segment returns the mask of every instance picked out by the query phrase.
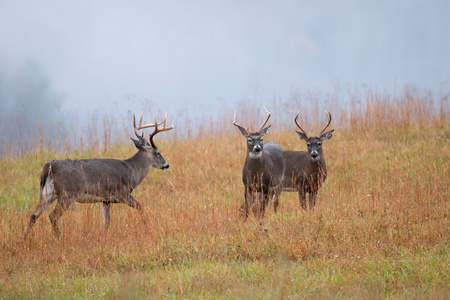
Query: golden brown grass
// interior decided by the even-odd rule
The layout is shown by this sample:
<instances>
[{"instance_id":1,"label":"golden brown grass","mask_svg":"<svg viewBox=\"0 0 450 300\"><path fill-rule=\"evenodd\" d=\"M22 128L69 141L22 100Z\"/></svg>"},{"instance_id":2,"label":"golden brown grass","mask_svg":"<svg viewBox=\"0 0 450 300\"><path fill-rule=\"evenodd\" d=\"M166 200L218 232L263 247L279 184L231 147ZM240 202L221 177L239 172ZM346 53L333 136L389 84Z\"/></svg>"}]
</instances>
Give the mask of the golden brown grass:
<instances>
[{"instance_id":1,"label":"golden brown grass","mask_svg":"<svg viewBox=\"0 0 450 300\"><path fill-rule=\"evenodd\" d=\"M302 211L295 193L282 193L278 215L270 208L262 221L252 217L243 223L236 214L243 200L243 188L240 175L245 155L245 141L229 122L229 129L216 128L215 135L206 132L192 139L177 138L160 143L162 153L171 166L167 171L151 170L142 184L135 190L134 195L144 206L147 223L143 225L136 211L123 205L113 205L110 230L104 233L99 205L76 204L60 219L61 239L53 235L48 219L49 208L37 222L29 239L23 242L24 229L37 200L39 171L44 162L52 158L79 157L103 157L126 158L135 153L131 142L120 146L71 154L51 153L42 149L20 158L6 158L1 161L0 220L0 295L9 298L163 298L167 297L208 298L410 298L450 298L450 217L450 129L448 100L406 93L397 99L389 99L369 91L360 101L333 111L335 136L324 145L329 177L319 193L315 211ZM277 142L285 149L304 150L304 146L291 127L278 130L274 127L266 139Z\"/></svg>"}]
</instances>

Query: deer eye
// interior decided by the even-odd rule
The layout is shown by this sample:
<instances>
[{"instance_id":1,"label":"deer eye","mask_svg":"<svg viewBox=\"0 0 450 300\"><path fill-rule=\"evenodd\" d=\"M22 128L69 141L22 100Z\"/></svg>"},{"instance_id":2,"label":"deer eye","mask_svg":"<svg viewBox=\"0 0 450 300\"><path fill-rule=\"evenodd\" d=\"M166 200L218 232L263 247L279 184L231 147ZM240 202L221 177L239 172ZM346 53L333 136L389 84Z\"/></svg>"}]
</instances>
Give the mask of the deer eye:
<instances>
[{"instance_id":1,"label":"deer eye","mask_svg":"<svg viewBox=\"0 0 450 300\"><path fill-rule=\"evenodd\" d=\"M318 146L321 146L323 144L320 142L318 142Z\"/></svg>"},{"instance_id":2,"label":"deer eye","mask_svg":"<svg viewBox=\"0 0 450 300\"><path fill-rule=\"evenodd\" d=\"M250 138L248 138L248 143L252 143L252 139Z\"/></svg>"},{"instance_id":3,"label":"deer eye","mask_svg":"<svg viewBox=\"0 0 450 300\"><path fill-rule=\"evenodd\" d=\"M263 138L262 139L261 137L260 142L263 142Z\"/></svg>"},{"instance_id":4,"label":"deer eye","mask_svg":"<svg viewBox=\"0 0 450 300\"><path fill-rule=\"evenodd\" d=\"M311 143L307 143L307 147L310 147L311 145Z\"/></svg>"}]
</instances>

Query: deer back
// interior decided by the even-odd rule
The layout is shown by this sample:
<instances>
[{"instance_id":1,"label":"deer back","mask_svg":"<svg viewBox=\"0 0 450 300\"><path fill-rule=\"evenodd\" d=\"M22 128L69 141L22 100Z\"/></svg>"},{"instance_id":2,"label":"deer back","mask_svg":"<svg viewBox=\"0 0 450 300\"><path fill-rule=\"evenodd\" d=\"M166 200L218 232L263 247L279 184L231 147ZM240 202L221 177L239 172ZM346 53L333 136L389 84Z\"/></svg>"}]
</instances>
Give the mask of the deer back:
<instances>
[{"instance_id":1,"label":"deer back","mask_svg":"<svg viewBox=\"0 0 450 300\"><path fill-rule=\"evenodd\" d=\"M68 160L54 160L49 162L50 170L49 174L53 182L55 192L60 196L75 196L83 193L103 197L109 197L111 194L120 195L130 194L134 187L137 186L136 181L142 181L143 178L133 179L133 169L122 160L110 159L92 159ZM147 174L150 168L148 167Z\"/></svg>"}]
</instances>

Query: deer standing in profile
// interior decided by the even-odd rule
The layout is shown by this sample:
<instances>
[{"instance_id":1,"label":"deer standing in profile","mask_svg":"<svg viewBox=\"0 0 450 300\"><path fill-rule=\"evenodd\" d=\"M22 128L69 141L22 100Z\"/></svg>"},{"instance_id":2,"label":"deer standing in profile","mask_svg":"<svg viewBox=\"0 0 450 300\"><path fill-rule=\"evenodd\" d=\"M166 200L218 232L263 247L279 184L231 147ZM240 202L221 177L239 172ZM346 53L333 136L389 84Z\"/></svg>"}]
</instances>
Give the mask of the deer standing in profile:
<instances>
[{"instance_id":1,"label":"deer standing in profile","mask_svg":"<svg viewBox=\"0 0 450 300\"><path fill-rule=\"evenodd\" d=\"M84 203L101 203L104 225L108 228L110 221L110 204L115 203L122 203L137 209L143 218L143 211L141 205L131 194L136 187L141 183L152 167L164 170L170 167L161 155L153 140L157 133L173 129L175 126L166 127L167 113L163 122L159 123L155 120L155 124L142 125L143 112L138 127L133 113L133 120L134 130L137 140L132 139L139 152L126 160L108 159L53 160L44 164L40 177L40 194L38 204L35 210L31 215L25 234L26 239L33 225L46 208L56 199L58 200L54 210L48 215L55 233L59 236L57 222L64 212L75 202ZM139 135L138 130L154 127L154 132L149 135L149 142L144 138L144 134ZM159 127L162 123L163 129Z\"/></svg>"},{"instance_id":2,"label":"deer standing in profile","mask_svg":"<svg viewBox=\"0 0 450 300\"><path fill-rule=\"evenodd\" d=\"M281 186L285 170L285 163L282 149L278 144L269 142L263 142L264 137L267 135L270 125L264 128L271 115L264 106L267 116L265 121L258 132L251 132L246 128L236 123L236 113L235 111L233 124L238 127L243 136L247 139L247 152L242 173L242 178L245 188L245 201L240 210L241 215L246 219L248 217L250 206L256 215L261 217L264 216L265 208L271 197L274 202L274 210L276 211L278 204L278 197L281 191Z\"/></svg>"},{"instance_id":3,"label":"deer standing in profile","mask_svg":"<svg viewBox=\"0 0 450 300\"><path fill-rule=\"evenodd\" d=\"M331 122L331 114L327 111L328 121L325 127L320 131L319 136L309 136L302 128L297 121L299 114L294 118L295 123L301 131L296 131L299 136L307 145L308 151L291 151L287 150L283 152L286 163L286 168L283 183L283 191L299 192L299 200L302 208L307 209L306 198L306 194L309 193L309 209L314 209L316 196L319 189L327 177L327 173L325 159L322 148L322 143L330 139L335 129L324 133Z\"/></svg>"}]
</instances>

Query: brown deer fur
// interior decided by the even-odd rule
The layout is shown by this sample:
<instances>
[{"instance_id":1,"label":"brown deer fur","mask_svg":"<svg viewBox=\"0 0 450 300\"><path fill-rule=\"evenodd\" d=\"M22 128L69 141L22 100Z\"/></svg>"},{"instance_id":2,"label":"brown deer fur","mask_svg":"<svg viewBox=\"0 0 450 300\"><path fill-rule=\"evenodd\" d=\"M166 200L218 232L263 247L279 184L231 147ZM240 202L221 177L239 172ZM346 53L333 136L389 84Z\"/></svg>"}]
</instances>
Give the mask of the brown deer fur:
<instances>
[{"instance_id":1,"label":"brown deer fur","mask_svg":"<svg viewBox=\"0 0 450 300\"><path fill-rule=\"evenodd\" d=\"M142 206L131 194L136 187L141 183L152 167L165 170L170 167L152 141L153 136L159 132L173 129L173 126L165 128L165 120L161 123L142 125L142 117L138 128L134 122L135 132L138 140L132 139L138 151L135 155L126 160L108 159L53 160L44 164L40 176L40 193L38 205L31 215L25 235L26 238L35 222L47 207L57 199L57 203L54 210L50 213L49 217L54 230L59 235L57 224L58 219L74 202L85 203L101 203L105 227L108 227L110 220L110 203L123 203L138 210L142 214ZM155 131L150 136L151 145L142 135L138 135L137 131L148 127L155 127ZM162 123L164 128L158 128Z\"/></svg>"},{"instance_id":2,"label":"brown deer fur","mask_svg":"<svg viewBox=\"0 0 450 300\"><path fill-rule=\"evenodd\" d=\"M289 150L283 151L284 158L286 162L286 168L283 183L283 191L297 191L299 195L299 200L302 208L307 209L306 198L306 194L309 194L309 208L314 210L315 204L315 199L319 189L327 176L327 172L325 159L322 148L322 143L331 138L334 130L323 133L329 125L331 121L331 115L327 112L329 119L327 125L323 128L318 137L310 137L300 126L297 122L298 114L295 119L295 122L301 131L296 131L300 138L307 143L308 151L291 151Z\"/></svg>"}]
</instances>

